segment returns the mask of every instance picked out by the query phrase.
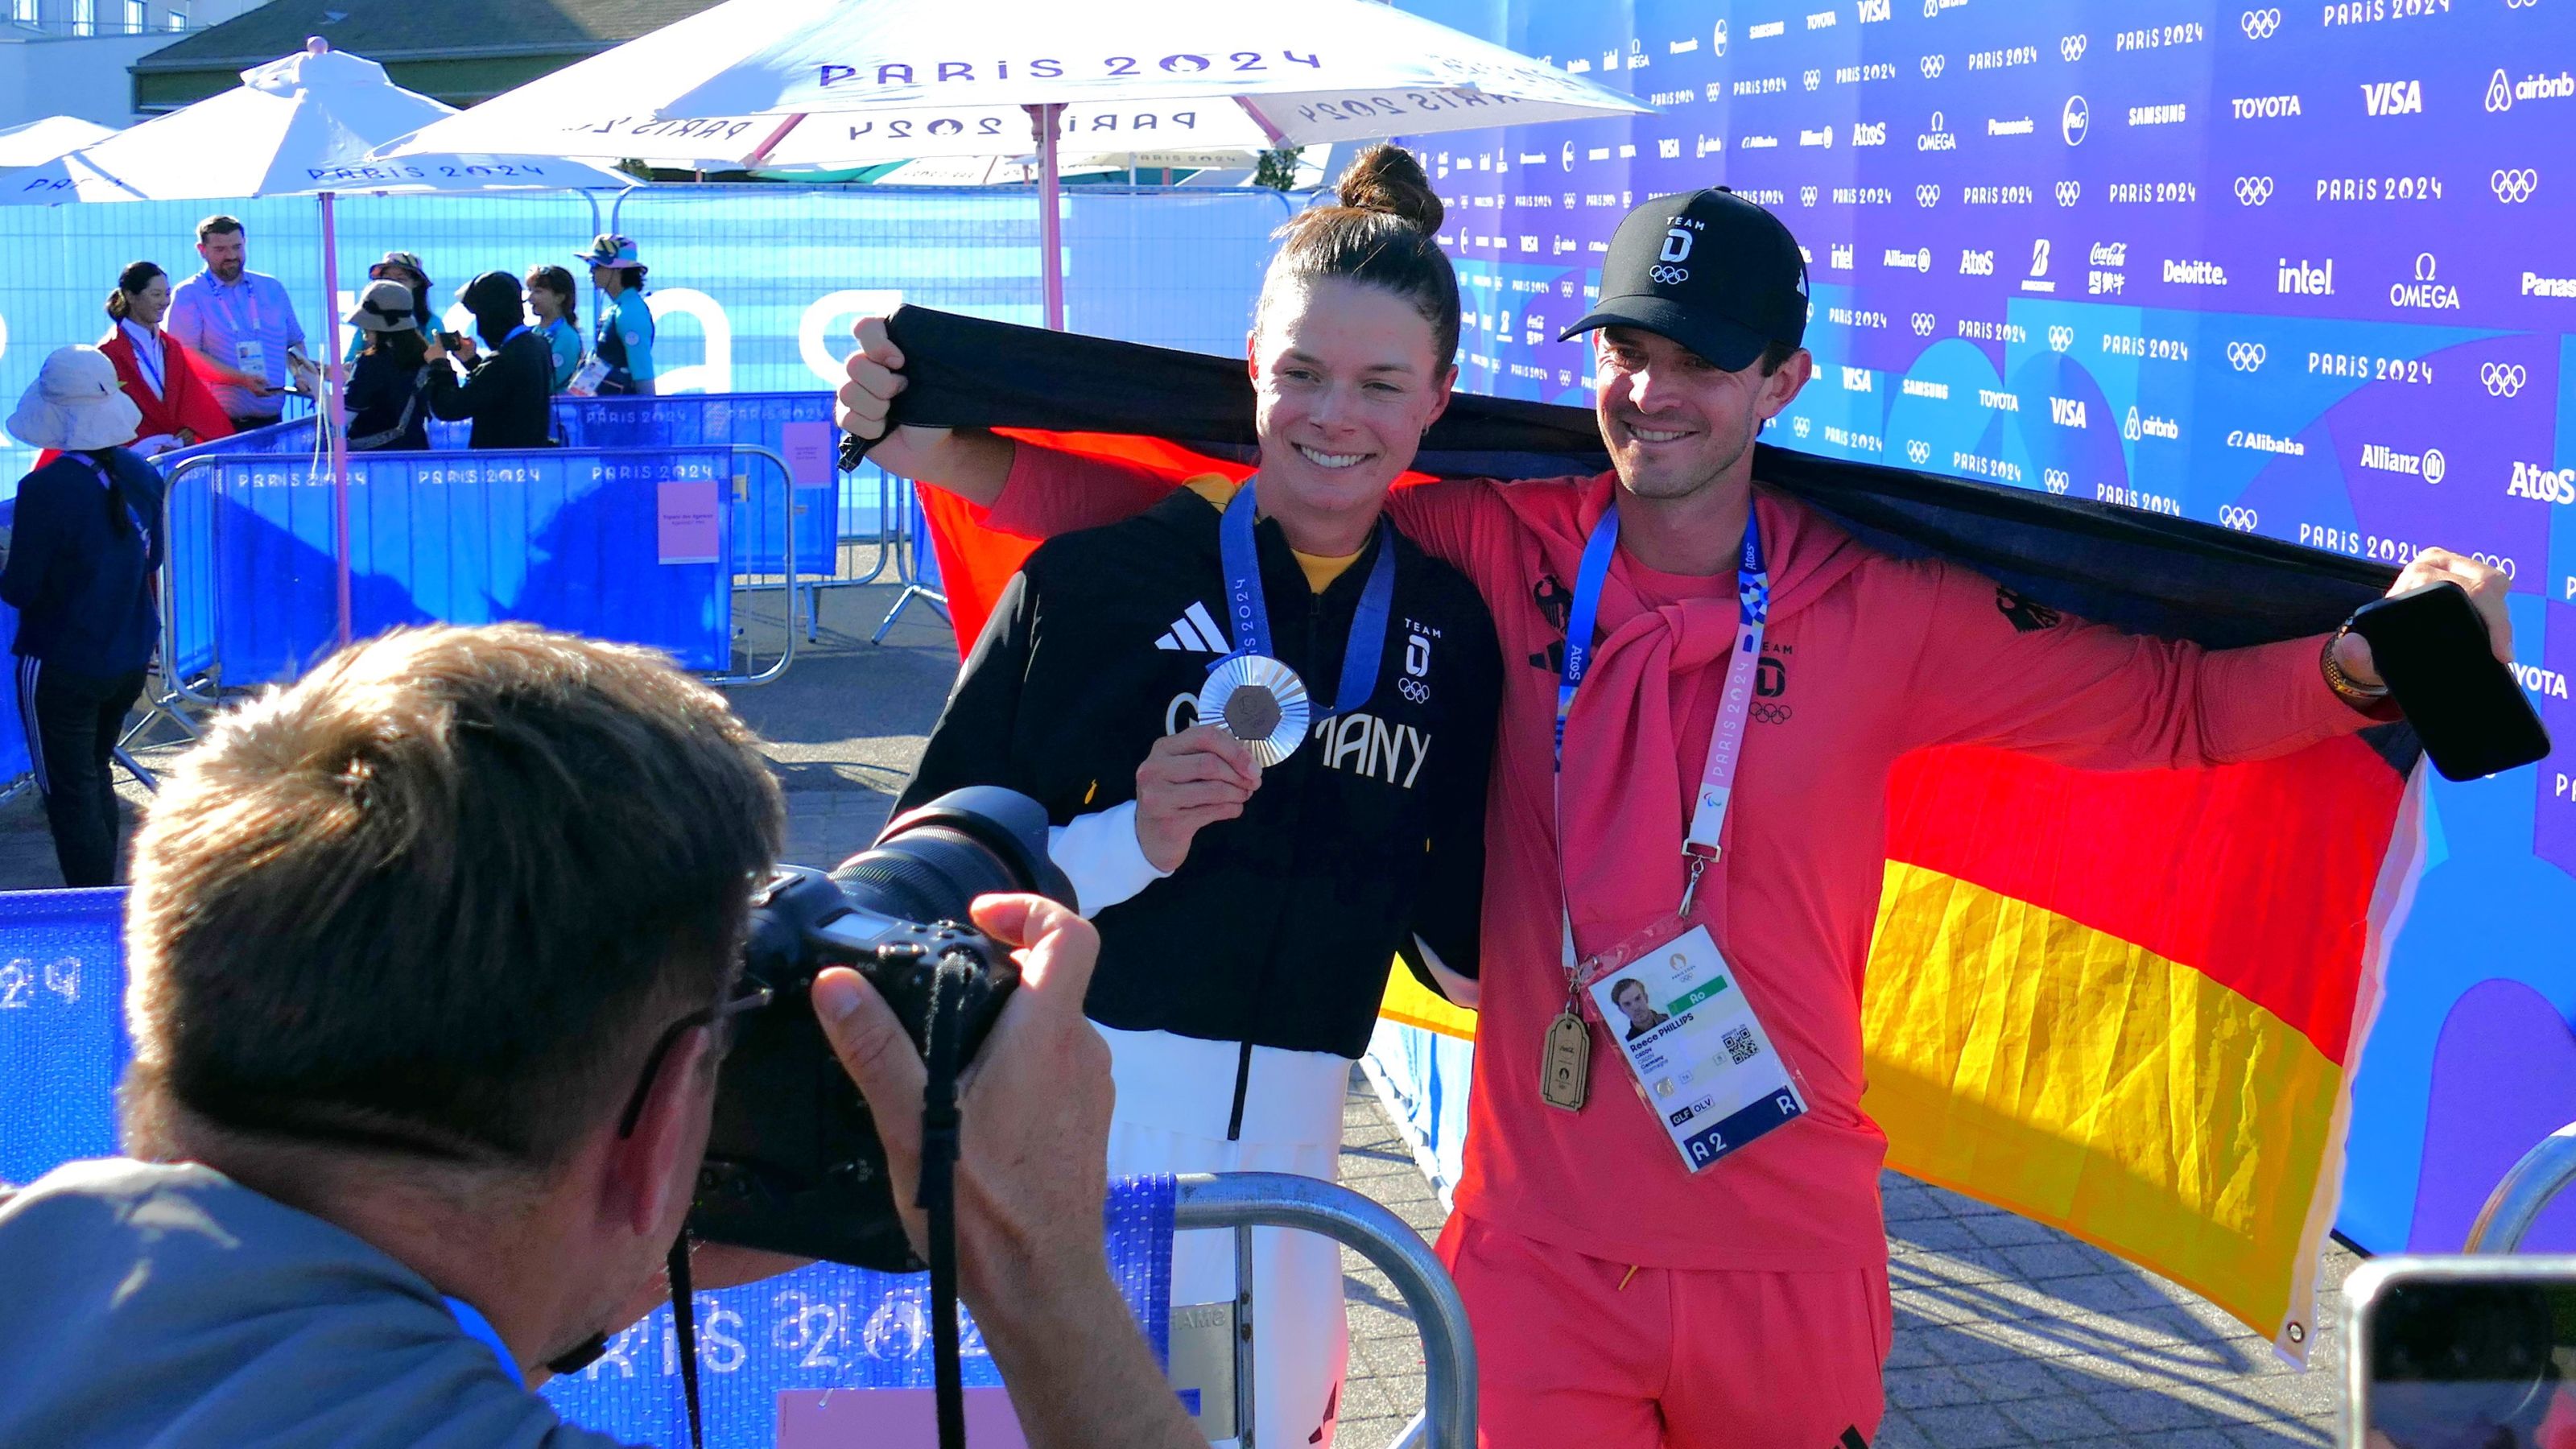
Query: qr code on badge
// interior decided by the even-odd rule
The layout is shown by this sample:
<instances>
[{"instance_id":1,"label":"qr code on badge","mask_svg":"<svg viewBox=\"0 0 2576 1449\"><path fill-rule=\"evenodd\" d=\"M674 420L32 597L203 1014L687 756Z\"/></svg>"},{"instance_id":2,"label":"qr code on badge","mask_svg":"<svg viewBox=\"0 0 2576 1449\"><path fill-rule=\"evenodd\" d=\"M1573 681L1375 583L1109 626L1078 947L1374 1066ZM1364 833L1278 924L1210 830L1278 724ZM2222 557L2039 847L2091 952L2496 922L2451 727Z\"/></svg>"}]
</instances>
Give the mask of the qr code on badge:
<instances>
[{"instance_id":1,"label":"qr code on badge","mask_svg":"<svg viewBox=\"0 0 2576 1449\"><path fill-rule=\"evenodd\" d=\"M1725 1034L1723 1042L1732 1064L1742 1064L1758 1054L1759 1048L1749 1027L1740 1027Z\"/></svg>"}]
</instances>

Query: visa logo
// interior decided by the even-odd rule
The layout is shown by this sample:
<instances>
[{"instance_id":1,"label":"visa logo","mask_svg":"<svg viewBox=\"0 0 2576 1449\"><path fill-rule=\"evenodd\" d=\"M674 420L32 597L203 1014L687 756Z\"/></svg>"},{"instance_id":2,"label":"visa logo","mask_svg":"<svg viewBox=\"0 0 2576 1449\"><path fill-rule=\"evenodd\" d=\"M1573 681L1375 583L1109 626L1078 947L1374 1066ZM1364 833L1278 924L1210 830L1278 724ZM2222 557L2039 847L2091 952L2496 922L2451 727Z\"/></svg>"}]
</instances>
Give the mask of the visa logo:
<instances>
[{"instance_id":1,"label":"visa logo","mask_svg":"<svg viewBox=\"0 0 2576 1449\"><path fill-rule=\"evenodd\" d=\"M2052 423L2073 428L2084 428L2088 426L2085 402L2081 399L2070 399L2053 396L2049 398Z\"/></svg>"},{"instance_id":2,"label":"visa logo","mask_svg":"<svg viewBox=\"0 0 2576 1449\"><path fill-rule=\"evenodd\" d=\"M2423 104L2420 81L2362 83L2367 114L2374 117L2404 114L2422 114Z\"/></svg>"}]
</instances>

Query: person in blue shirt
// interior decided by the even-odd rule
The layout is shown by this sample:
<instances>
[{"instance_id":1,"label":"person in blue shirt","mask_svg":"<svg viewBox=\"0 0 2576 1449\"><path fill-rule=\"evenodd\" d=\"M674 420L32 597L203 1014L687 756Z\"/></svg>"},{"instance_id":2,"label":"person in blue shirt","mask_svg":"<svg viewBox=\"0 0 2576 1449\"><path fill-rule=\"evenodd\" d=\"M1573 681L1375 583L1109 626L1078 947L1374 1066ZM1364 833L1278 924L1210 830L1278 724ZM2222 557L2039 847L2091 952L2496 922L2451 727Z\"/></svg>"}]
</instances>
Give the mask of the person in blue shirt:
<instances>
[{"instance_id":1,"label":"person in blue shirt","mask_svg":"<svg viewBox=\"0 0 2576 1449\"><path fill-rule=\"evenodd\" d=\"M651 395L655 390L654 321L642 288L648 269L640 263L633 239L613 234L600 234L589 251L575 256L590 267L592 282L609 298L596 330L595 353L609 369L598 388L599 394Z\"/></svg>"},{"instance_id":2,"label":"person in blue shirt","mask_svg":"<svg viewBox=\"0 0 2576 1449\"><path fill-rule=\"evenodd\" d=\"M197 248L206 266L174 288L164 329L209 364L208 379L237 432L280 422L287 389L312 377L313 364L305 357L305 338L288 293L278 279L246 269L246 235L240 220L219 214L199 223Z\"/></svg>"},{"instance_id":3,"label":"person in blue shirt","mask_svg":"<svg viewBox=\"0 0 2576 1449\"><path fill-rule=\"evenodd\" d=\"M549 346L553 369L551 386L554 393L563 393L583 366L585 351L579 329L575 283L569 270L558 265L531 267L524 280L529 310L538 320L535 331Z\"/></svg>"},{"instance_id":4,"label":"person in blue shirt","mask_svg":"<svg viewBox=\"0 0 2576 1449\"><path fill-rule=\"evenodd\" d=\"M111 359L95 348L75 345L50 354L8 420L8 432L28 445L60 450L61 456L26 475L18 486L7 559L0 567L0 600L15 608L16 704L66 887L107 887L115 882L120 817L108 767L127 714L138 698L160 629L150 582L163 557L162 477L122 443L135 435L140 410L123 389Z\"/></svg>"}]
</instances>

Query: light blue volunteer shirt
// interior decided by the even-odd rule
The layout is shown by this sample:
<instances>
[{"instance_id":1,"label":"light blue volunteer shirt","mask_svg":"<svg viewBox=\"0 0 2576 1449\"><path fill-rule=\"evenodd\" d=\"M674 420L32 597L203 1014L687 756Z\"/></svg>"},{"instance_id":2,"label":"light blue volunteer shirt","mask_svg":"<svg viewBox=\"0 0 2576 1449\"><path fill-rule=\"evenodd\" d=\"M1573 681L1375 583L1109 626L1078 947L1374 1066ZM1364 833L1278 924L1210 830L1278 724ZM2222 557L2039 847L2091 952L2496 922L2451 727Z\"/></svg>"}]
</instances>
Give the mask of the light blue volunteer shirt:
<instances>
[{"instance_id":1,"label":"light blue volunteer shirt","mask_svg":"<svg viewBox=\"0 0 2576 1449\"><path fill-rule=\"evenodd\" d=\"M287 291L274 277L245 270L233 284L218 282L209 270L202 270L176 285L163 327L182 343L223 369L239 369L239 343L258 341L267 383L282 388L289 383L288 349L303 346L305 338ZM213 392L228 416L274 419L283 412L283 396L255 397L245 389L209 379Z\"/></svg>"}]
</instances>

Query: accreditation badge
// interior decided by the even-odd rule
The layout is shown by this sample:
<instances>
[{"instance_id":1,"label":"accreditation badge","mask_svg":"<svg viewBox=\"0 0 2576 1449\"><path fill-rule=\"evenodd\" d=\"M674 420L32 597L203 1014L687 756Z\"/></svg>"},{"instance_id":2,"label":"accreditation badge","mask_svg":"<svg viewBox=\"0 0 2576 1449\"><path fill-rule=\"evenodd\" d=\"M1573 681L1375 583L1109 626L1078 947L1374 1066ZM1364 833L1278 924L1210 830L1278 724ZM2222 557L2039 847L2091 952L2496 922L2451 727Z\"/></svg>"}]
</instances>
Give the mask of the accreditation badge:
<instances>
[{"instance_id":1,"label":"accreditation badge","mask_svg":"<svg viewBox=\"0 0 2576 1449\"><path fill-rule=\"evenodd\" d=\"M1301 677L1282 661L1258 654L1240 654L1219 662L1211 671L1196 700L1197 719L1218 724L1247 746L1258 764L1266 768L1288 758L1305 738L1311 720L1311 705Z\"/></svg>"},{"instance_id":2,"label":"accreditation badge","mask_svg":"<svg viewBox=\"0 0 2576 1449\"><path fill-rule=\"evenodd\" d=\"M1637 1091L1690 1172L1701 1171L1807 1112L1799 1079L1781 1057L1737 977L1703 924L1676 935L1648 931L1632 950L1615 951L1587 960L1581 979L1584 998L1606 1026L1629 1068Z\"/></svg>"},{"instance_id":3,"label":"accreditation badge","mask_svg":"<svg viewBox=\"0 0 2576 1449\"><path fill-rule=\"evenodd\" d=\"M266 382L269 377L263 344L255 340L241 340L236 343L235 352L238 371Z\"/></svg>"}]
</instances>

